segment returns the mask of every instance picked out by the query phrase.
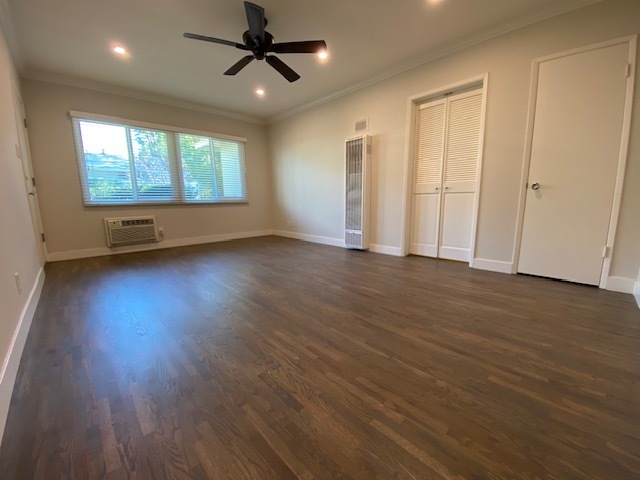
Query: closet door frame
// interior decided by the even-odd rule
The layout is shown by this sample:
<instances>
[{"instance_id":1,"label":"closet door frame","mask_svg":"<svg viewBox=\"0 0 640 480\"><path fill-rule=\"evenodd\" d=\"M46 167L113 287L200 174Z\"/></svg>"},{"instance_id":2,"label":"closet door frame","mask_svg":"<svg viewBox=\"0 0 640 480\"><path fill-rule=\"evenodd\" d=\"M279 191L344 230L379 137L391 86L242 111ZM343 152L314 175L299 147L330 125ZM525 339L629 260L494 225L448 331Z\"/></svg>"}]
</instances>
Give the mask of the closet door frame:
<instances>
[{"instance_id":1,"label":"closet door frame","mask_svg":"<svg viewBox=\"0 0 640 480\"><path fill-rule=\"evenodd\" d=\"M405 153L404 172L405 180L403 200L402 237L401 256L409 255L412 224L411 223L411 212L413 196L415 149L415 143L417 131L416 124L416 117L421 104L447 94L454 94L460 91L476 87L482 89L482 99L479 150L477 167L476 186L474 195L469 256L469 266L474 267L480 192L482 167L483 162L487 99L489 74L486 73L408 97L407 127L405 141Z\"/></svg>"},{"instance_id":2,"label":"closet door frame","mask_svg":"<svg viewBox=\"0 0 640 480\"><path fill-rule=\"evenodd\" d=\"M629 44L628 58L627 86L622 128L622 136L617 168L616 182L606 245L603 255L603 266L600 279L599 288L607 289L612 256L619 216L628 154L634 93L638 35L629 36L589 45L534 59L532 63L532 68L528 115L523 164L521 180L518 215L511 273L516 274L518 270L523 227L532 150L540 64L547 61L596 49L621 44Z\"/></svg>"}]
</instances>

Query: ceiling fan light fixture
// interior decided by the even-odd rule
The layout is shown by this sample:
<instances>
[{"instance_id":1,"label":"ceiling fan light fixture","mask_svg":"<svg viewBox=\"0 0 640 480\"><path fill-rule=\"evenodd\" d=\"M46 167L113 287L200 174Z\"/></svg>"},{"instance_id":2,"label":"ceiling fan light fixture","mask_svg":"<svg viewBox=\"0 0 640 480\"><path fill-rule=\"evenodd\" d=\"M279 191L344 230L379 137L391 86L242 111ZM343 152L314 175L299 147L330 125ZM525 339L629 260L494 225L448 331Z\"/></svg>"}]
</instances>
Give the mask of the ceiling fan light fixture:
<instances>
[{"instance_id":1,"label":"ceiling fan light fixture","mask_svg":"<svg viewBox=\"0 0 640 480\"><path fill-rule=\"evenodd\" d=\"M324 60L328 59L329 54L328 53L326 50L322 50L317 53L317 55L320 60Z\"/></svg>"},{"instance_id":2,"label":"ceiling fan light fixture","mask_svg":"<svg viewBox=\"0 0 640 480\"><path fill-rule=\"evenodd\" d=\"M264 96L265 92L265 90L261 88L259 88L255 90L255 93L259 96Z\"/></svg>"}]
</instances>

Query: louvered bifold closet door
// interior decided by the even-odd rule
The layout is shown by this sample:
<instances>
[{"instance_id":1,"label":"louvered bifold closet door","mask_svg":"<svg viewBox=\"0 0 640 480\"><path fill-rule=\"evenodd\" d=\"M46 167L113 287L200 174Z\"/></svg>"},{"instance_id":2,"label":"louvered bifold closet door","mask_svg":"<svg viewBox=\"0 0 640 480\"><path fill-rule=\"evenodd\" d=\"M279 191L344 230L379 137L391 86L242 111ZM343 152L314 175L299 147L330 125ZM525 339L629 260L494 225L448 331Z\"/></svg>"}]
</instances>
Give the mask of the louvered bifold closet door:
<instances>
[{"instance_id":1,"label":"louvered bifold closet door","mask_svg":"<svg viewBox=\"0 0 640 480\"><path fill-rule=\"evenodd\" d=\"M419 108L416 121L415 148L415 154L413 178L414 179L412 201L412 230L410 246L410 253L420 255L437 257L438 251L440 199L442 187L446 108L446 98L422 104Z\"/></svg>"},{"instance_id":2,"label":"louvered bifold closet door","mask_svg":"<svg viewBox=\"0 0 640 480\"><path fill-rule=\"evenodd\" d=\"M446 124L443 189L441 216L439 257L466 262L470 260L470 247L479 156L482 114L482 89L475 90L453 95L448 98L448 115Z\"/></svg>"}]
</instances>

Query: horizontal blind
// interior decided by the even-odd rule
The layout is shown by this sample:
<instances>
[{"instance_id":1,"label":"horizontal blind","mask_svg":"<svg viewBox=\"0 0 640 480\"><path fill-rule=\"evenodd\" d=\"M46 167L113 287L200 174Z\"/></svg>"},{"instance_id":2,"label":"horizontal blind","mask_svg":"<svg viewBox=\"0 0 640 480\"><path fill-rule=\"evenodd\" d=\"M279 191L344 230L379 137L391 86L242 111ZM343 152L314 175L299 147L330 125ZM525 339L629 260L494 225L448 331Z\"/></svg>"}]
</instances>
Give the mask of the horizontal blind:
<instances>
[{"instance_id":1,"label":"horizontal blind","mask_svg":"<svg viewBox=\"0 0 640 480\"><path fill-rule=\"evenodd\" d=\"M215 178L214 171L213 153L211 144L211 140L207 137L187 134L179 134L179 153L181 160L184 189L184 194L186 199L192 201L208 201L216 198Z\"/></svg>"},{"instance_id":2,"label":"horizontal blind","mask_svg":"<svg viewBox=\"0 0 640 480\"><path fill-rule=\"evenodd\" d=\"M230 201L246 201L247 195L244 159L244 143L240 141L119 124L74 117L73 124L83 198L86 205L205 202Z\"/></svg>"},{"instance_id":3,"label":"horizontal blind","mask_svg":"<svg viewBox=\"0 0 640 480\"><path fill-rule=\"evenodd\" d=\"M172 180L177 174L177 167L170 161L168 145L170 133L145 129L127 127L130 140L133 167L135 174L135 190L139 201L160 202L173 202L179 200L179 193Z\"/></svg>"},{"instance_id":4,"label":"horizontal blind","mask_svg":"<svg viewBox=\"0 0 640 480\"><path fill-rule=\"evenodd\" d=\"M438 103L436 104L423 106L419 112L416 140L416 148L417 156L414 168L414 184L440 183L442 174L444 136L445 114L445 103Z\"/></svg>"},{"instance_id":5,"label":"horizontal blind","mask_svg":"<svg viewBox=\"0 0 640 480\"><path fill-rule=\"evenodd\" d=\"M74 120L74 127L83 198L85 204L102 204L131 202L135 200L134 187L134 180L129 155L129 151L126 128L123 126L106 124L81 120Z\"/></svg>"},{"instance_id":6,"label":"horizontal blind","mask_svg":"<svg viewBox=\"0 0 640 480\"><path fill-rule=\"evenodd\" d=\"M458 98L451 98L449 105L448 132L446 154L445 182L476 181L480 139L480 133L482 98L482 91L478 90L475 94Z\"/></svg>"},{"instance_id":7,"label":"horizontal blind","mask_svg":"<svg viewBox=\"0 0 640 480\"><path fill-rule=\"evenodd\" d=\"M242 199L246 198L246 180L244 160L244 145L237 142L225 140L213 140L213 146L214 156L218 164L216 169L217 179L218 198L222 200L227 200Z\"/></svg>"}]
</instances>

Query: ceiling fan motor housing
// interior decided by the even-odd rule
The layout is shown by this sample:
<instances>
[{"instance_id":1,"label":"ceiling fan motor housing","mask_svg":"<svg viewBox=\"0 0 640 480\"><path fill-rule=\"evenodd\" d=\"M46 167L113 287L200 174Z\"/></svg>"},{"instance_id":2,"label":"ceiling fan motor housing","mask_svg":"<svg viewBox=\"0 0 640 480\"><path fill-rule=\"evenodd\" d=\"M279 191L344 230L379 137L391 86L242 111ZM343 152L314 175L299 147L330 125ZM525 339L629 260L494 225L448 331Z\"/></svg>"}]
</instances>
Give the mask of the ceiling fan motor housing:
<instances>
[{"instance_id":1,"label":"ceiling fan motor housing","mask_svg":"<svg viewBox=\"0 0 640 480\"><path fill-rule=\"evenodd\" d=\"M266 52L270 51L272 46L274 43L274 37L268 32L264 31L264 42L261 42L259 38L253 38L250 31L248 30L243 33L243 41L246 46L254 55L257 60L263 60L265 56Z\"/></svg>"}]
</instances>

